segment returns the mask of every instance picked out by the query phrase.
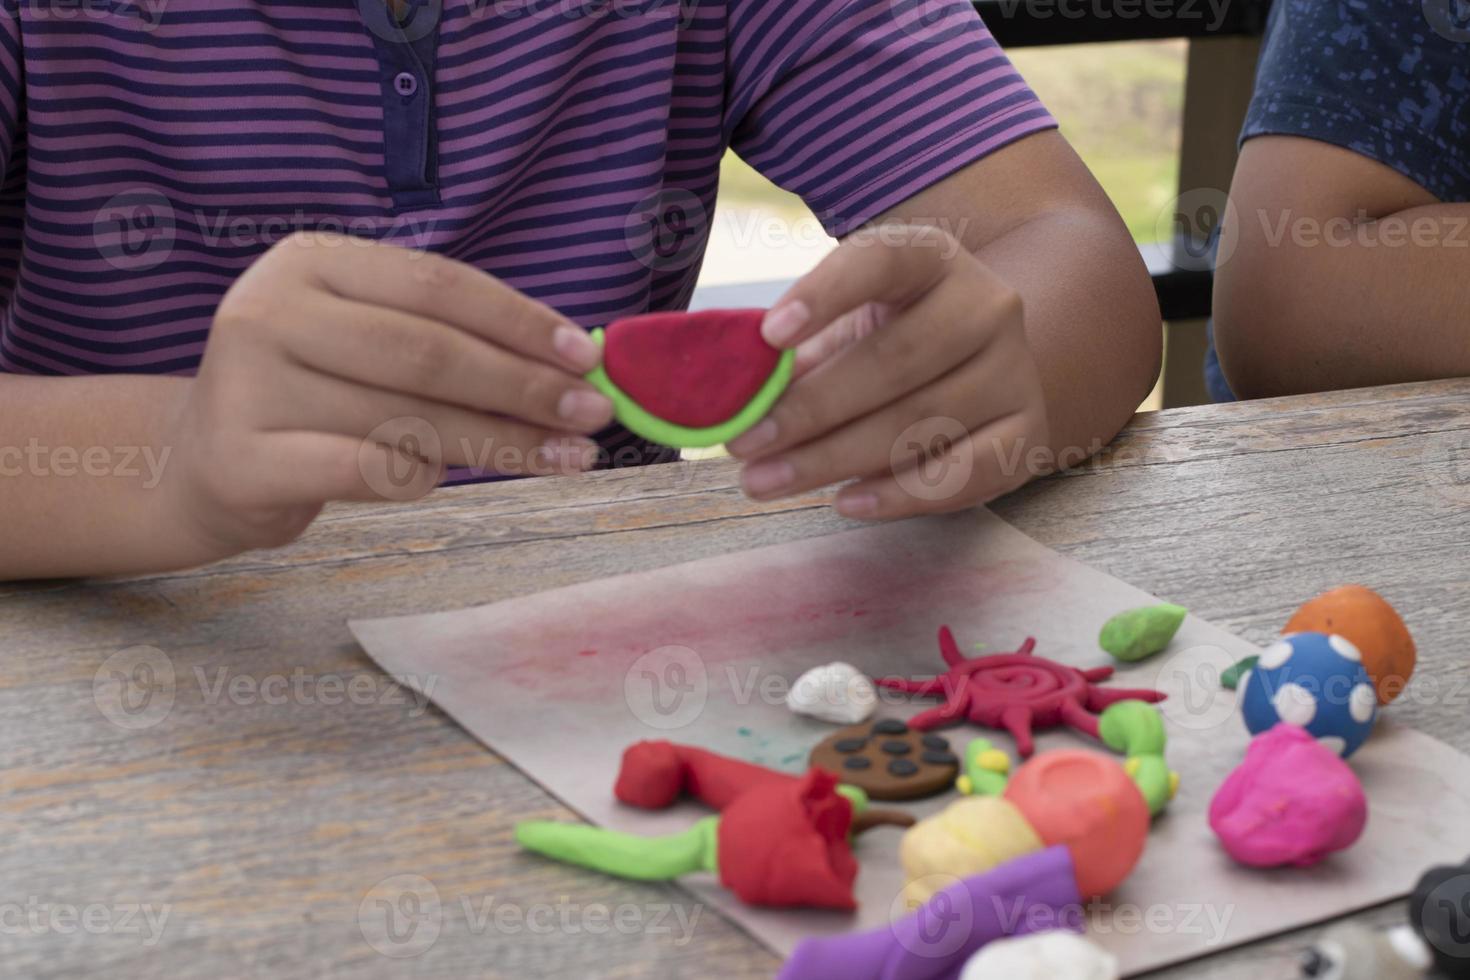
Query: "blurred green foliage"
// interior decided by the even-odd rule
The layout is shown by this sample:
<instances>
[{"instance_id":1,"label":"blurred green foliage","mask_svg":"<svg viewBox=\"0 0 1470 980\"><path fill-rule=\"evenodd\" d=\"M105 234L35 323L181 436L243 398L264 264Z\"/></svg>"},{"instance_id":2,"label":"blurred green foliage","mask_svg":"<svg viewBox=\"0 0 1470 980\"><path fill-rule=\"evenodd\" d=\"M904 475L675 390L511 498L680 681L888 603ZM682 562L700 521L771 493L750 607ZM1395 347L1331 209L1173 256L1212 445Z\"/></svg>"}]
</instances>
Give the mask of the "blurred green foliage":
<instances>
[{"instance_id":1,"label":"blurred green foliage","mask_svg":"<svg viewBox=\"0 0 1470 980\"><path fill-rule=\"evenodd\" d=\"M1022 49L1012 52L1012 60L1059 122L1063 133L1094 173L1123 216L1136 240L1153 241L1158 216L1176 194L1185 55L1185 42L1165 41ZM722 167L721 204L726 207L755 206L798 218L807 212L798 198L775 187L733 154L727 154Z\"/></svg>"}]
</instances>

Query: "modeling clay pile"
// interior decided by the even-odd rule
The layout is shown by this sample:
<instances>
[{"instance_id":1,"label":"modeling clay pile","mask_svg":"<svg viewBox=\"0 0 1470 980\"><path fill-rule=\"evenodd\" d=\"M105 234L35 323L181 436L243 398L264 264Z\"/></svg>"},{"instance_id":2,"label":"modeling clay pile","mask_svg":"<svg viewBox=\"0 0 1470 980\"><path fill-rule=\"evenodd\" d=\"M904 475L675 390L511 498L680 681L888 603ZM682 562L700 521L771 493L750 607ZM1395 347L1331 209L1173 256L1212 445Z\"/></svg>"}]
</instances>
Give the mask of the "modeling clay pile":
<instances>
[{"instance_id":1,"label":"modeling clay pile","mask_svg":"<svg viewBox=\"0 0 1470 980\"><path fill-rule=\"evenodd\" d=\"M973 796L960 800L905 832L899 852L908 881L904 894L911 903L923 902L952 877L981 873L1013 859L1050 846L1065 846L1071 853L1079 892L1088 899L1110 892L1130 874L1143 852L1150 823L1149 809L1138 788L1116 761L1099 753L1082 750L1059 750L1040 754L1019 768L1000 796Z\"/></svg>"},{"instance_id":2,"label":"modeling clay pile","mask_svg":"<svg viewBox=\"0 0 1470 980\"><path fill-rule=\"evenodd\" d=\"M688 794L720 811L720 816L703 818L687 831L662 837L641 837L588 826L539 821L517 824L516 840L529 851L624 878L664 881L699 871L711 872L744 902L756 906L852 909L855 905L852 888L859 867L850 850L850 834L883 823L911 825L908 815L867 810L865 796L849 787L839 787L835 776L815 768L798 778L702 750L661 742L641 742L626 750L614 791L622 802L643 808L662 809Z\"/></svg>"},{"instance_id":3,"label":"modeling clay pile","mask_svg":"<svg viewBox=\"0 0 1470 980\"><path fill-rule=\"evenodd\" d=\"M1224 782L1211 802L1210 823L1228 854L1244 864L1261 867L1310 866L1351 845L1362 835L1367 819L1367 800L1358 778L1345 762L1370 736L1381 704L1387 704L1407 683L1415 662L1414 644L1400 617L1378 594L1360 586L1345 586L1308 601L1293 615L1282 638L1249 663L1232 668L1238 688L1242 720L1255 736L1241 765Z\"/></svg>"},{"instance_id":4,"label":"modeling clay pile","mask_svg":"<svg viewBox=\"0 0 1470 980\"><path fill-rule=\"evenodd\" d=\"M936 678L920 681L897 678L881 678L876 682L883 687L925 696L943 695L947 703L918 715L908 721L911 727L922 730L967 720L984 726L1005 729L1014 737L1019 753L1026 758L1034 753L1033 727L1069 726L1095 738L1100 737L1098 712L1119 701L1132 699L1153 702L1162 700L1165 695L1153 690L1109 689L1094 683L1109 678L1115 672L1109 667L1081 670L1032 655L1036 640L1028 638L1016 652L966 659L961 653L949 626L940 628L939 639L942 657L950 669Z\"/></svg>"}]
</instances>

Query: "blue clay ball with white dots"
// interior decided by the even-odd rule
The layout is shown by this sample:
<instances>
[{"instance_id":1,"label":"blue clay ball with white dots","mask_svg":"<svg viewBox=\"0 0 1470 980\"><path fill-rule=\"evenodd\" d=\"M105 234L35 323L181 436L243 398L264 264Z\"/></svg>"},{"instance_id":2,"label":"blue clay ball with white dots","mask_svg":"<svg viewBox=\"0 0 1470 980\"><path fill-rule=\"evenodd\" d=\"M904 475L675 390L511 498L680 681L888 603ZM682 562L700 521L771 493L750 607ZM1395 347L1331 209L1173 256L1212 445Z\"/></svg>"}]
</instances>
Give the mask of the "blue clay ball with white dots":
<instances>
[{"instance_id":1,"label":"blue clay ball with white dots","mask_svg":"<svg viewBox=\"0 0 1470 980\"><path fill-rule=\"evenodd\" d=\"M1342 636L1310 632L1287 635L1264 650L1241 687L1240 706L1244 722L1253 735L1263 733L1283 721L1303 728L1325 746L1345 758L1351 756L1366 739L1376 721L1377 694L1356 647Z\"/></svg>"}]
</instances>

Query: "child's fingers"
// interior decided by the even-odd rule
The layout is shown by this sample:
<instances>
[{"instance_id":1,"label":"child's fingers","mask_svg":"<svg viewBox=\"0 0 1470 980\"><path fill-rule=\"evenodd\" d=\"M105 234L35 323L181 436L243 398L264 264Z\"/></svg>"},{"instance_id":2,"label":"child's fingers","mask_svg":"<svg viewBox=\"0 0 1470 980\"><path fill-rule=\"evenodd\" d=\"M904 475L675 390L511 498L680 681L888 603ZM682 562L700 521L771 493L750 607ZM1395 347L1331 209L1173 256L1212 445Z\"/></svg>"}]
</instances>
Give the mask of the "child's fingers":
<instances>
[{"instance_id":1,"label":"child's fingers","mask_svg":"<svg viewBox=\"0 0 1470 980\"><path fill-rule=\"evenodd\" d=\"M415 501L432 491L442 477L442 468L381 443L366 444L363 440L332 433L308 431L273 432L259 441L261 451L250 472L248 482L253 506L315 506L330 501Z\"/></svg>"},{"instance_id":2,"label":"child's fingers","mask_svg":"<svg viewBox=\"0 0 1470 980\"><path fill-rule=\"evenodd\" d=\"M365 386L327 375L312 374L301 383L288 386L287 393L266 408L260 427L268 431L314 430L383 443L438 464L473 466L508 475L540 474L580 471L595 464L596 445L589 440L563 431Z\"/></svg>"},{"instance_id":3,"label":"child's fingers","mask_svg":"<svg viewBox=\"0 0 1470 980\"><path fill-rule=\"evenodd\" d=\"M612 421L613 403L585 381L434 320L395 310L322 296L298 312L303 328L287 324L279 333L292 356L318 372L380 388L482 412L502 414L551 429L589 433L600 430Z\"/></svg>"},{"instance_id":4,"label":"child's fingers","mask_svg":"<svg viewBox=\"0 0 1470 980\"><path fill-rule=\"evenodd\" d=\"M530 298L483 271L444 256L355 239L327 239L325 243L309 235L297 235L288 242L298 254L283 257L287 262L303 258L322 285L341 297L376 306L385 306L437 320L578 376L592 370L600 360L600 352L584 331L549 307Z\"/></svg>"},{"instance_id":5,"label":"child's fingers","mask_svg":"<svg viewBox=\"0 0 1470 980\"><path fill-rule=\"evenodd\" d=\"M1003 293L988 304L964 277L952 277L849 348L822 369L793 384L761 423L728 446L735 457L767 456L804 443L924 387L974 357L995 333L992 321L1010 315ZM928 396L915 401L919 416L935 414L934 405L949 404ZM988 400L988 393L978 390L960 399L980 406Z\"/></svg>"},{"instance_id":6,"label":"child's fingers","mask_svg":"<svg viewBox=\"0 0 1470 980\"><path fill-rule=\"evenodd\" d=\"M1006 448L1024 444L1033 422L1022 412L995 421L948 447L945 458L914 463L891 474L869 477L839 491L834 506L845 516L861 520L889 520L924 514L945 513L987 503L1025 483L1026 474L1009 466Z\"/></svg>"},{"instance_id":7,"label":"child's fingers","mask_svg":"<svg viewBox=\"0 0 1470 980\"><path fill-rule=\"evenodd\" d=\"M868 303L843 315L798 345L792 380L797 380L834 358L885 324L891 316L891 309L886 304Z\"/></svg>"},{"instance_id":8,"label":"child's fingers","mask_svg":"<svg viewBox=\"0 0 1470 980\"><path fill-rule=\"evenodd\" d=\"M954 255L946 245L958 245L941 229L918 226L895 226L854 233L788 290L769 311L762 325L763 336L770 345L784 349L797 345L843 315L869 302L885 302L902 307L926 292L946 274L947 259Z\"/></svg>"},{"instance_id":9,"label":"child's fingers","mask_svg":"<svg viewBox=\"0 0 1470 980\"><path fill-rule=\"evenodd\" d=\"M752 463L741 476L747 493L759 500L802 493L847 479L908 468L914 460L996 420L1027 408L1024 390L1011 365L997 358L975 357L930 385L787 451ZM949 406L942 415L935 415L935 405ZM783 486L771 485L777 477L787 478Z\"/></svg>"}]
</instances>

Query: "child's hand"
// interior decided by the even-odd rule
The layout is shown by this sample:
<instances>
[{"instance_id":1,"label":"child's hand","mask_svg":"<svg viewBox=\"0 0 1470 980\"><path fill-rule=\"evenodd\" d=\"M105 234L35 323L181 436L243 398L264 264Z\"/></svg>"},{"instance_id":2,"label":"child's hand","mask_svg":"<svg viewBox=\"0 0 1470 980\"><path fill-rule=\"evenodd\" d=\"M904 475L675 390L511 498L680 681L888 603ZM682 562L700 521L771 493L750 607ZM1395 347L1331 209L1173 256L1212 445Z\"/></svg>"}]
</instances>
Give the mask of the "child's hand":
<instances>
[{"instance_id":1,"label":"child's hand","mask_svg":"<svg viewBox=\"0 0 1470 980\"><path fill-rule=\"evenodd\" d=\"M203 561L250 548L282 544L300 534L328 500L414 499L434 488L447 465L477 464L504 473L575 471L595 463L596 445L580 435L597 431L612 420L612 404L580 378L599 361L599 351L582 330L547 308L475 268L435 255L338 236L295 235L265 254L231 288L219 306L198 377L190 384L173 422L174 467L170 484L180 510L198 528Z\"/></svg>"},{"instance_id":2,"label":"child's hand","mask_svg":"<svg viewBox=\"0 0 1470 980\"><path fill-rule=\"evenodd\" d=\"M747 461L742 483L750 496L768 500L856 478L836 496L839 512L854 518L883 519L960 509L990 500L1027 482L1027 451L1048 445L1049 433L1041 380L1025 337L1021 298L953 237L935 227L885 226L853 234L784 296L767 317L763 328L768 342L783 348L798 346L798 378L764 421L728 446L731 453Z\"/></svg>"}]
</instances>

